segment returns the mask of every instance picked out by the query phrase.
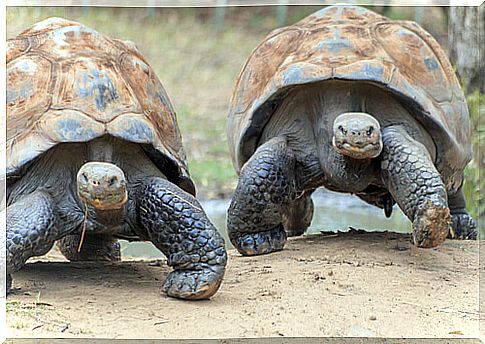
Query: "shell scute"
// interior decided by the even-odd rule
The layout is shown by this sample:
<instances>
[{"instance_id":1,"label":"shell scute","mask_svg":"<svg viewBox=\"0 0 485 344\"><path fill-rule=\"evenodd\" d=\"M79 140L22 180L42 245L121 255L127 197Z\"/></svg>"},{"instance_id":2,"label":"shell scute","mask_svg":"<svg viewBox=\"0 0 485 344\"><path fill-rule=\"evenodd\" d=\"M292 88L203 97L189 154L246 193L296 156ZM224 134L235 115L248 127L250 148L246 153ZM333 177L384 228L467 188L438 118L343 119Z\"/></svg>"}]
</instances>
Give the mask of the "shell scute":
<instances>
[{"instance_id":1,"label":"shell scute","mask_svg":"<svg viewBox=\"0 0 485 344\"><path fill-rule=\"evenodd\" d=\"M399 68L402 75L413 84L420 85L422 89L429 93L437 102L450 101L452 97L452 92L448 86L451 81L447 79L447 75L443 70L441 63L437 58L435 52L414 32L397 24L383 24L376 27L376 36L381 45ZM397 40L401 44L395 44Z\"/></svg>"},{"instance_id":2,"label":"shell scute","mask_svg":"<svg viewBox=\"0 0 485 344\"><path fill-rule=\"evenodd\" d=\"M103 135L105 132L105 128L103 124L80 112L75 110L53 110L51 109L37 122L37 131L44 133L44 136L53 142L83 142L91 140Z\"/></svg>"},{"instance_id":3,"label":"shell scute","mask_svg":"<svg viewBox=\"0 0 485 344\"><path fill-rule=\"evenodd\" d=\"M157 140L154 136L155 131L156 132L150 123L146 121L140 120L140 116L135 114L126 114L120 116L108 125L108 132L114 136L117 137L134 142L147 144L153 142Z\"/></svg>"},{"instance_id":4,"label":"shell scute","mask_svg":"<svg viewBox=\"0 0 485 344\"><path fill-rule=\"evenodd\" d=\"M126 54L121 58L120 65L124 77L141 105L146 121L150 122L157 130L154 132L158 135L155 139L160 145L167 146L167 150L172 150L178 152L181 150L181 137L178 128L175 112L172 106L169 98L161 83L152 70L145 61L132 54Z\"/></svg>"},{"instance_id":5,"label":"shell scute","mask_svg":"<svg viewBox=\"0 0 485 344\"><path fill-rule=\"evenodd\" d=\"M7 85L6 104L8 116L7 136L10 138L16 138L24 134L25 128L32 128L37 119L36 114L45 112L48 108L51 102L51 97L46 91L49 87L51 80L51 62L40 56L28 56L24 55L12 61L8 64L6 77Z\"/></svg>"},{"instance_id":6,"label":"shell scute","mask_svg":"<svg viewBox=\"0 0 485 344\"><path fill-rule=\"evenodd\" d=\"M73 60L62 61L61 65L62 71L58 88L54 94L53 107L57 109L67 108L79 111L90 115L100 122L106 123L110 121L118 115L127 112L141 112L140 106L134 101L130 91L126 86L120 76L120 74L113 63L109 61L103 61L92 58L78 58Z\"/></svg>"}]
</instances>

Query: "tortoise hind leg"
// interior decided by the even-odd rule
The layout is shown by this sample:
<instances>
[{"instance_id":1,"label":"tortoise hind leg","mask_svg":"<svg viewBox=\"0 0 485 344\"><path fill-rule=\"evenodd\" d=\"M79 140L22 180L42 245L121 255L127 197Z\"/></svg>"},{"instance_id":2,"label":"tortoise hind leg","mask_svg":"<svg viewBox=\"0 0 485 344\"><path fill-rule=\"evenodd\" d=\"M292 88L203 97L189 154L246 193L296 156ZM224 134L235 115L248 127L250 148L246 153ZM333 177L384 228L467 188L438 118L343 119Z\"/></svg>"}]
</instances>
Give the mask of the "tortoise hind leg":
<instances>
[{"instance_id":1,"label":"tortoise hind leg","mask_svg":"<svg viewBox=\"0 0 485 344\"><path fill-rule=\"evenodd\" d=\"M475 240L477 237L477 224L475 220L470 216L466 210L466 203L463 191L461 187L455 194L453 194L448 196L448 205L450 209L452 225L448 237L454 239L470 239Z\"/></svg>"},{"instance_id":2,"label":"tortoise hind leg","mask_svg":"<svg viewBox=\"0 0 485 344\"><path fill-rule=\"evenodd\" d=\"M290 203L282 213L282 223L288 237L299 236L305 233L305 232L310 225L313 217L314 211L314 206L313 202L311 198L311 194L313 190L306 192L301 196L294 201L295 202Z\"/></svg>"},{"instance_id":3,"label":"tortoise hind leg","mask_svg":"<svg viewBox=\"0 0 485 344\"><path fill-rule=\"evenodd\" d=\"M283 225L283 214L287 207L295 198L295 168L296 160L293 153L287 146L286 139L277 137L272 139L259 147L242 169L237 187L228 211L227 224L229 238L238 251L244 255L254 255L265 254L283 249L287 237Z\"/></svg>"},{"instance_id":4,"label":"tortoise hind leg","mask_svg":"<svg viewBox=\"0 0 485 344\"><path fill-rule=\"evenodd\" d=\"M120 261L121 259L120 245L118 241L110 236L90 235L86 235L83 241L80 252L78 252L81 239L81 234L77 235L68 235L58 241L57 245L62 254L70 261Z\"/></svg>"},{"instance_id":5,"label":"tortoise hind leg","mask_svg":"<svg viewBox=\"0 0 485 344\"><path fill-rule=\"evenodd\" d=\"M447 195L444 184L439 173L436 169L425 146L411 137L404 128L396 127L388 127L383 132L383 148L381 166L383 178L391 194L401 209L413 223L413 240L415 245L427 248L440 245L445 239L449 232L451 221L450 213L447 202Z\"/></svg>"}]
</instances>

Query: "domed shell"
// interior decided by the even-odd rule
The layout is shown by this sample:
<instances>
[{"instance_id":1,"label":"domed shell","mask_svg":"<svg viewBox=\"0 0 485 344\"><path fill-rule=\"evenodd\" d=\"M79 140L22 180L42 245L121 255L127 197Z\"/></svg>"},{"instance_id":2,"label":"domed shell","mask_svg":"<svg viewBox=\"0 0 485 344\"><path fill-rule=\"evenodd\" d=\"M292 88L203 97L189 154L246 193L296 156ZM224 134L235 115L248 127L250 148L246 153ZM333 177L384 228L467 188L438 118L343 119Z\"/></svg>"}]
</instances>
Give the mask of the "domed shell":
<instances>
[{"instance_id":1,"label":"domed shell","mask_svg":"<svg viewBox=\"0 0 485 344\"><path fill-rule=\"evenodd\" d=\"M21 175L21 168L52 147L62 142L85 142L106 134L143 145L149 156L171 181L194 195L195 189L188 172L185 154L175 112L165 91L154 71L132 43L109 38L79 23L59 18L49 18L32 26L13 39L7 41L7 115L6 170L7 176Z\"/></svg>"},{"instance_id":2,"label":"domed shell","mask_svg":"<svg viewBox=\"0 0 485 344\"><path fill-rule=\"evenodd\" d=\"M336 6L325 8L305 18L294 25L273 31L264 40L251 54L241 72L234 90L228 115L227 130L231 156L237 172L255 151L258 138L267 121L291 88L304 84L319 82L325 87L324 81L333 79L371 82L397 96L408 106L421 124L428 130L435 141L438 150L436 165L449 188L456 188L461 184L463 169L471 159L470 128L468 111L464 96L450 63L437 42L424 30L414 22L404 21L393 21L358 6Z\"/></svg>"}]
</instances>

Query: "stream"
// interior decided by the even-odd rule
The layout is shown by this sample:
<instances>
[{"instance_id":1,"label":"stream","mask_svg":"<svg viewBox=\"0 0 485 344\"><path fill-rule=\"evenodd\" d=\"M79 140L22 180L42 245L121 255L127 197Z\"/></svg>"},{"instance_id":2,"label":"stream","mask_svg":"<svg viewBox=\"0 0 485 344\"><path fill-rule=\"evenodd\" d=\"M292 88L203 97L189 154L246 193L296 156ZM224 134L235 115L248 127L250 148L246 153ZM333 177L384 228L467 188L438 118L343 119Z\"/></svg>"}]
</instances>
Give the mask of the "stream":
<instances>
[{"instance_id":1,"label":"stream","mask_svg":"<svg viewBox=\"0 0 485 344\"><path fill-rule=\"evenodd\" d=\"M357 229L364 229L368 231L383 231L387 230L395 232L406 233L411 232L411 223L400 210L397 205L394 206L391 218L386 218L383 210L366 203L355 196L327 191L328 190L318 189L313 193L312 197L314 204L314 216L311 225L305 234L317 234L321 232L327 232L348 231L351 227ZM223 199L221 200L206 200L201 201L202 206L213 223L225 239L227 248L233 248L227 236L226 221L226 213L230 203L230 199ZM129 242L121 240L122 255L130 257L152 259L160 258L164 255L149 242Z\"/></svg>"}]
</instances>

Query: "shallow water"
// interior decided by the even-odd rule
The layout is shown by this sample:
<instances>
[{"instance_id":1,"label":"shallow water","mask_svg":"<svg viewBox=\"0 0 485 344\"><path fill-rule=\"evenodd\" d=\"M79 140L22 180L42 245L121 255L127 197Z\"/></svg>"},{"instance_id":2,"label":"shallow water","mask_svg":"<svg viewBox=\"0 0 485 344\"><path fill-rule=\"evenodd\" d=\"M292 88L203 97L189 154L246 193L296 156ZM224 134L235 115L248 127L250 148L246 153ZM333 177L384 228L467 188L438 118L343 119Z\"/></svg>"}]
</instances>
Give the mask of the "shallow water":
<instances>
[{"instance_id":1,"label":"shallow water","mask_svg":"<svg viewBox=\"0 0 485 344\"><path fill-rule=\"evenodd\" d=\"M358 229L364 229L368 231L381 231L386 230L403 233L411 232L411 222L407 219L395 204L391 218L386 218L383 210L366 203L355 196L331 192L323 190L317 190L312 196L315 208L314 215L312 223L306 234L313 234L324 232L349 231L349 226ZM209 200L200 202L211 220L226 240L226 244L228 248L233 248L227 236L226 223L226 213L231 200ZM160 258L164 256L150 242L143 242L129 243L125 241L121 241L122 247L122 254L126 256L144 258Z\"/></svg>"}]
</instances>

